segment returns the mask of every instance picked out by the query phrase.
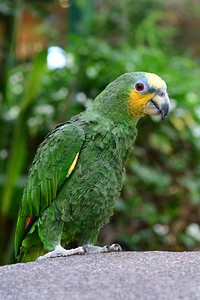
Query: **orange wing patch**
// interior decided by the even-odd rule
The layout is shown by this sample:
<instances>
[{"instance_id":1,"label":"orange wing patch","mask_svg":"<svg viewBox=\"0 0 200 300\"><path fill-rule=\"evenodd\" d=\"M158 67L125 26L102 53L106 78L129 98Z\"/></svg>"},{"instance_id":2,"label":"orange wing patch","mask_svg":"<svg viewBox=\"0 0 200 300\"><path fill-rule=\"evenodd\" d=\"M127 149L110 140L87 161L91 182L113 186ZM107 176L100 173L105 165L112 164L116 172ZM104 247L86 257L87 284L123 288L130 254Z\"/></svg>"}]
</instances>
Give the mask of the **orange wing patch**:
<instances>
[{"instance_id":1,"label":"orange wing patch","mask_svg":"<svg viewBox=\"0 0 200 300\"><path fill-rule=\"evenodd\" d=\"M28 216L26 220L26 228L27 228L32 218L32 216Z\"/></svg>"}]
</instances>

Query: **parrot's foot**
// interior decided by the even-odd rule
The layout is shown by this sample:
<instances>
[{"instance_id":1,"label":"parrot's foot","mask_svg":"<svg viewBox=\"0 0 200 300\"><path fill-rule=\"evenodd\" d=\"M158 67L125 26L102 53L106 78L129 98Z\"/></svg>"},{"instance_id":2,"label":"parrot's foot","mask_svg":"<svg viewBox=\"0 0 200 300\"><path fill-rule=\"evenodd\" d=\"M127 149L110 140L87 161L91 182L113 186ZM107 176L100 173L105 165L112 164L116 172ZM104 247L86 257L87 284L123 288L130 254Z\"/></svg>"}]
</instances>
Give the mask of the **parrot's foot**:
<instances>
[{"instance_id":1,"label":"parrot's foot","mask_svg":"<svg viewBox=\"0 0 200 300\"><path fill-rule=\"evenodd\" d=\"M85 252L83 248L82 246L81 248L81 246L74 249L67 250L62 247L61 245L57 245L55 249L53 251L49 252L44 255L37 258L37 261L44 260L50 258L52 258L64 256L69 256L77 254L84 254Z\"/></svg>"},{"instance_id":2,"label":"parrot's foot","mask_svg":"<svg viewBox=\"0 0 200 300\"><path fill-rule=\"evenodd\" d=\"M113 252L117 252L122 251L122 249L120 245L118 244L113 244L109 246L107 245L102 247L98 246L96 246L89 244L87 244L82 247L84 251L84 253L89 254L100 253Z\"/></svg>"}]
</instances>

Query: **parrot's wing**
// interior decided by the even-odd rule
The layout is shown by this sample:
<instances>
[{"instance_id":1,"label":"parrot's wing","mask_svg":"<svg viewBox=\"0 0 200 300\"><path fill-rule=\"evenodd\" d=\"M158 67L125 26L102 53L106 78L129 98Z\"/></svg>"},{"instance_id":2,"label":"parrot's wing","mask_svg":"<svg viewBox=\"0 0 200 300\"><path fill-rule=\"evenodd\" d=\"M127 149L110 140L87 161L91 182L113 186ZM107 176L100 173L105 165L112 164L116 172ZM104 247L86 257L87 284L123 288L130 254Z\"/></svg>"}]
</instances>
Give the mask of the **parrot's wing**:
<instances>
[{"instance_id":1,"label":"parrot's wing","mask_svg":"<svg viewBox=\"0 0 200 300\"><path fill-rule=\"evenodd\" d=\"M85 139L84 130L74 124L66 123L55 128L53 132L51 132L39 147L38 149L29 174L28 180L23 193L22 204L19 215L17 225L15 239L15 252L17 252L22 239L23 239L25 228L29 227L29 223L34 222L34 218L38 216L52 203L65 180L69 177L76 165L81 148Z\"/></svg>"},{"instance_id":2,"label":"parrot's wing","mask_svg":"<svg viewBox=\"0 0 200 300\"><path fill-rule=\"evenodd\" d=\"M79 127L75 125L67 123L58 127L51 133L47 137L38 149L30 171L28 181L25 187L22 202L22 208L21 215L30 216L39 216L42 209L48 207L55 198L60 188L66 179L68 178L75 167L85 136L84 131Z\"/></svg>"}]
</instances>

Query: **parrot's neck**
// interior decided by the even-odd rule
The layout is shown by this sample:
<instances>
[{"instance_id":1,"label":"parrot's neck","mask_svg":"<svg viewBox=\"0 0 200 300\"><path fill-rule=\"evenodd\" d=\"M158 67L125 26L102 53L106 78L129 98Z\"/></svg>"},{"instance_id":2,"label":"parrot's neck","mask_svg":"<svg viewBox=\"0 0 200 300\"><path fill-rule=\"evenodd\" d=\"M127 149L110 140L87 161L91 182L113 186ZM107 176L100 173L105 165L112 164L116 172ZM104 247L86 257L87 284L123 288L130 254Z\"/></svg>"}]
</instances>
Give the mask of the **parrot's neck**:
<instances>
[{"instance_id":1,"label":"parrot's neck","mask_svg":"<svg viewBox=\"0 0 200 300\"><path fill-rule=\"evenodd\" d=\"M140 118L133 118L128 112L127 102L123 99L118 99L117 95L109 95L103 91L94 101L89 108L88 108L86 113L90 114L95 112L105 118L107 118L111 120L116 124L122 124L135 127L136 126L139 119ZM114 102L112 98L112 96L114 98Z\"/></svg>"}]
</instances>

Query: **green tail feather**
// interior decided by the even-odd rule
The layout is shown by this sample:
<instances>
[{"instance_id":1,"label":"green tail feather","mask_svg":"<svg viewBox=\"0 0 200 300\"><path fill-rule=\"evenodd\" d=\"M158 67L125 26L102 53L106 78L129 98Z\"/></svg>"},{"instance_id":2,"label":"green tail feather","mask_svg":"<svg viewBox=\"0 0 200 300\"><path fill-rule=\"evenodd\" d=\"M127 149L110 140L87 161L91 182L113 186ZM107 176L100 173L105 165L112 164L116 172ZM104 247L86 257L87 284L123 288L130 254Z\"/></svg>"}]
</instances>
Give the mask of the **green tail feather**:
<instances>
[{"instance_id":1,"label":"green tail feather","mask_svg":"<svg viewBox=\"0 0 200 300\"><path fill-rule=\"evenodd\" d=\"M15 237L14 244L14 250L15 258L17 257L19 253L19 249L24 236L24 230L26 225L26 221L27 217L23 217L19 216L17 221Z\"/></svg>"},{"instance_id":2,"label":"green tail feather","mask_svg":"<svg viewBox=\"0 0 200 300\"><path fill-rule=\"evenodd\" d=\"M24 239L20 248L20 252L18 256L17 257L17 261L20 262L28 262L36 260L38 257L43 255L48 252L46 251L45 251L42 243L38 235L37 227L36 227L33 233L28 234Z\"/></svg>"}]
</instances>

